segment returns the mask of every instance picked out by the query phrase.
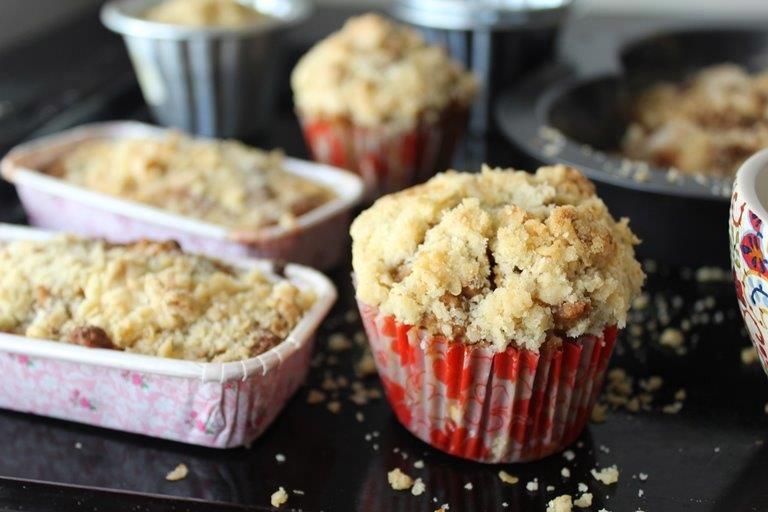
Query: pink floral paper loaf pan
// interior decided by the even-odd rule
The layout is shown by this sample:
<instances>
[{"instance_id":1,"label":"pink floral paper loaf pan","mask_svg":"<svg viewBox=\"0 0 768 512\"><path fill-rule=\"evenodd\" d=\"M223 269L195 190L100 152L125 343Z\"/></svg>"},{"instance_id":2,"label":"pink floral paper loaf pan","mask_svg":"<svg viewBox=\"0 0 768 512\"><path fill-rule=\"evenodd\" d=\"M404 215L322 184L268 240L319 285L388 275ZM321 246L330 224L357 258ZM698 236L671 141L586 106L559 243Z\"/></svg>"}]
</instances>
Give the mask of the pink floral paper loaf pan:
<instances>
[{"instance_id":1,"label":"pink floral paper loaf pan","mask_svg":"<svg viewBox=\"0 0 768 512\"><path fill-rule=\"evenodd\" d=\"M336 299L335 287L321 273L299 265L286 265L283 279L273 274L271 262L247 259L220 261L188 256L211 269L210 289L224 293L202 312L210 328L201 335L201 323L190 319L183 340L154 339L145 328L142 335L132 340L130 316L142 314L136 306L126 313L126 321L87 330L72 329L80 320L76 315L60 324L60 332L70 331L67 341L53 336L40 340L49 325L39 319L54 322L58 296L39 286L35 292L40 309L31 323L25 321L16 331L0 311L0 345L0 407L209 447L226 448L250 444L269 426L307 375L316 330ZM242 300L245 307L259 307L262 302L251 297L251 287L235 284L227 272L261 279L256 285L280 287L279 300L286 301L294 294L310 297L294 316L296 325L274 320L288 335L279 339L256 329L257 339L271 341L266 346L250 341L230 339L232 322L215 323L222 313L215 308L224 300ZM62 238L42 231L0 224L0 247L26 247L22 241L42 241L47 245ZM93 274L77 311L88 310L92 286L98 286L115 267L110 265L110 271ZM145 252L163 244L141 242ZM158 313L157 322L180 322L179 318L164 318ZM148 276L146 287L163 277L159 274ZM123 247L98 242L108 251ZM99 260L87 252L82 261ZM101 297L102 304L122 298ZM128 284L119 294L124 295L131 288ZM196 286L196 294L209 293ZM246 357L238 358L239 350L245 351ZM127 260L132 273L135 262ZM169 351L172 357L157 357ZM98 317L104 319L109 313L102 312ZM263 303L271 304L272 294ZM256 325L248 317L245 324Z\"/></svg>"},{"instance_id":2,"label":"pink floral paper loaf pan","mask_svg":"<svg viewBox=\"0 0 768 512\"><path fill-rule=\"evenodd\" d=\"M67 231L89 237L103 237L116 242L129 242L137 239L176 240L186 249L215 256L275 258L325 269L338 265L345 257L347 233L352 208L360 201L363 191L362 180L350 173L326 165L285 157L278 151L263 151L237 142L212 139L193 139L172 131L136 122L117 121L82 126L16 146L0 163L3 177L14 184L31 223L42 228Z\"/></svg>"}]
</instances>

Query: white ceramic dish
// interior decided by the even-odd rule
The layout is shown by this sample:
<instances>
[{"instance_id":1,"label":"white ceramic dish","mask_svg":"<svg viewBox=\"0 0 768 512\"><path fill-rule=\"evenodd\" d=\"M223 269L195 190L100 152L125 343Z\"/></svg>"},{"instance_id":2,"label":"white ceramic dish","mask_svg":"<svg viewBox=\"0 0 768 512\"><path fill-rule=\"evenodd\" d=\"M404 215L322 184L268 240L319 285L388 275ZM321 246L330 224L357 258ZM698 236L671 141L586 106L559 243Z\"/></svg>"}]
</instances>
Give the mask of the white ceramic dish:
<instances>
[{"instance_id":1,"label":"white ceramic dish","mask_svg":"<svg viewBox=\"0 0 768 512\"><path fill-rule=\"evenodd\" d=\"M764 370L768 373L768 262L766 258L768 251L765 235L768 228L768 169L768 149L757 153L747 160L737 172L731 201L729 225L731 260L739 307L752 342L755 347Z\"/></svg>"}]
</instances>

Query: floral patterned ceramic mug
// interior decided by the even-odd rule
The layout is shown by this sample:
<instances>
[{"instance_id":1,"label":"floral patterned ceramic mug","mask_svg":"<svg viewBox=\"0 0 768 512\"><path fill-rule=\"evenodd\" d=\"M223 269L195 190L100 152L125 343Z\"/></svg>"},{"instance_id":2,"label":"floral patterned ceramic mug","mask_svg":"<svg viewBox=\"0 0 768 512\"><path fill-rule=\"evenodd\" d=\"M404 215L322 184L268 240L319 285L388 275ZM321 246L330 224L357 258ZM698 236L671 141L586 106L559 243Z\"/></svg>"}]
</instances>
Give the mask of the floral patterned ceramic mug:
<instances>
[{"instance_id":1,"label":"floral patterned ceramic mug","mask_svg":"<svg viewBox=\"0 0 768 512\"><path fill-rule=\"evenodd\" d=\"M739 307L751 340L757 351L764 370L768 373L768 259L768 236L766 222L768 218L768 149L759 152L747 160L738 171L734 185L731 201L729 227L732 266Z\"/></svg>"}]
</instances>

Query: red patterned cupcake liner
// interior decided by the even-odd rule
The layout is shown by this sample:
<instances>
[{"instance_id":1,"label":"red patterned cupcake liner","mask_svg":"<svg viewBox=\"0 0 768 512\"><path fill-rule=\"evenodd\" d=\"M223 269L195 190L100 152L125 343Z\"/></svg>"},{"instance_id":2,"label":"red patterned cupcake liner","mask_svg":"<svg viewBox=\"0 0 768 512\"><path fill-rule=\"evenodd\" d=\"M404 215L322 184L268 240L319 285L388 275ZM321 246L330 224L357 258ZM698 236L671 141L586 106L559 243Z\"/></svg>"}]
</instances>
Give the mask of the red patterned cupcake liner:
<instances>
[{"instance_id":1,"label":"red patterned cupcake liner","mask_svg":"<svg viewBox=\"0 0 768 512\"><path fill-rule=\"evenodd\" d=\"M445 170L450 166L456 144L465 127L468 114L467 108L452 108L436 122L421 122L414 129L405 131L384 127L365 127L357 126L345 119L314 118L310 116L300 116L304 136L314 160L353 171L363 178L366 188L367 199L372 200L382 195L397 191L425 181L437 172Z\"/></svg>"},{"instance_id":2,"label":"red patterned cupcake liner","mask_svg":"<svg viewBox=\"0 0 768 512\"><path fill-rule=\"evenodd\" d=\"M615 326L606 328L602 337L587 335L575 339L549 338L539 352L511 347L502 352L483 347L475 347L433 336L418 328L397 322L393 317L381 314L378 309L359 303L362 318L387 397L399 421L418 438L439 449L456 456L488 463L512 463L540 459L565 448L582 433L599 393L617 333Z\"/></svg>"}]
</instances>

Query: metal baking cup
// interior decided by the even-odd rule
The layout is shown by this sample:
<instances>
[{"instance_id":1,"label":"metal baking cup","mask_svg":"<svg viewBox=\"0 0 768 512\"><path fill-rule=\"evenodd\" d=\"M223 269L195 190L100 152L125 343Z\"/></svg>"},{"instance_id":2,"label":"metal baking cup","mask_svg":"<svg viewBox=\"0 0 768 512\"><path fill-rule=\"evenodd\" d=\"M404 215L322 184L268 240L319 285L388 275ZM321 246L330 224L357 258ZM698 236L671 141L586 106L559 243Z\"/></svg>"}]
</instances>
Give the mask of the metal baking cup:
<instances>
[{"instance_id":1,"label":"metal baking cup","mask_svg":"<svg viewBox=\"0 0 768 512\"><path fill-rule=\"evenodd\" d=\"M305 19L311 11L309 0L251 0L248 4L270 17L254 24L241 27L194 27L153 22L140 17L148 8L160 2L156 0L113 0L102 8L101 19L108 28L122 35L145 99L156 119L162 124L205 136L233 137L251 134L266 126L269 121L275 86L274 67L277 61L276 38L287 28Z\"/></svg>"}]
</instances>

